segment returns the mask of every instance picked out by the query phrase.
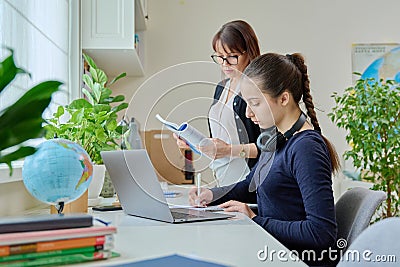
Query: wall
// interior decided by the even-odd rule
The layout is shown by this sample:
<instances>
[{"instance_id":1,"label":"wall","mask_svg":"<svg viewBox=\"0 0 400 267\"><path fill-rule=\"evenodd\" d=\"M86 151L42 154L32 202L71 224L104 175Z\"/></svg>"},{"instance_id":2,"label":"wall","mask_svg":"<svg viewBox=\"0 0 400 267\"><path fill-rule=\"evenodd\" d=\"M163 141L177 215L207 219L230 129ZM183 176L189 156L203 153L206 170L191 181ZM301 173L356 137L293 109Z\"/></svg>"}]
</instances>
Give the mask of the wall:
<instances>
[{"instance_id":1,"label":"wall","mask_svg":"<svg viewBox=\"0 0 400 267\"><path fill-rule=\"evenodd\" d=\"M69 74L69 18L68 14L69 4L68 0L0 0L0 44L13 48L16 64L31 73L31 78L27 75L19 75L10 87L3 91L0 98L0 110L12 103L30 88L36 84L46 80L55 79L65 83L62 91L55 94L51 105L52 109L59 104L66 104L69 97L69 88L68 84ZM0 216L17 213L25 209L38 204L24 188L22 181L18 181L5 183L5 180L9 180L7 166L0 165ZM5 50L0 50L0 59L6 56L10 53ZM15 174L20 176L20 170L16 169ZM52 110L46 110L46 115L51 114Z\"/></svg>"},{"instance_id":2,"label":"wall","mask_svg":"<svg viewBox=\"0 0 400 267\"><path fill-rule=\"evenodd\" d=\"M144 93L139 99L136 93L139 85L157 72L176 64L193 61L211 61L210 57L212 53L211 42L212 37L222 24L230 20L241 19L248 21L254 28L259 38L262 52L272 52L285 53L302 52L308 65L313 97L323 132L336 146L341 155L347 147L344 137L345 133L336 127L327 116L334 104L330 94L335 91L342 92L345 88L351 86L352 79L351 58L351 44L356 43L385 43L400 42L398 26L398 12L400 5L398 0L375 1L371 0L296 0L252 0L248 1L238 0L148 0L149 19L145 42L146 48L146 76L139 79L128 78L115 89L118 93L124 93L128 99L133 96L137 107L131 106L129 112L150 128L160 128L160 124L151 116L147 118L148 110L143 108L143 102L151 106L154 99ZM184 121L193 113L205 114L209 107L202 102L191 104L191 110L173 117L178 121ZM169 103L164 102L156 107L156 111L167 115L180 102L172 100ZM200 91L181 90L182 94L198 96L212 97L212 88L207 87ZM147 92L158 96L165 92L165 86L161 82L145 88ZM175 74L171 81L181 75Z\"/></svg>"}]
</instances>

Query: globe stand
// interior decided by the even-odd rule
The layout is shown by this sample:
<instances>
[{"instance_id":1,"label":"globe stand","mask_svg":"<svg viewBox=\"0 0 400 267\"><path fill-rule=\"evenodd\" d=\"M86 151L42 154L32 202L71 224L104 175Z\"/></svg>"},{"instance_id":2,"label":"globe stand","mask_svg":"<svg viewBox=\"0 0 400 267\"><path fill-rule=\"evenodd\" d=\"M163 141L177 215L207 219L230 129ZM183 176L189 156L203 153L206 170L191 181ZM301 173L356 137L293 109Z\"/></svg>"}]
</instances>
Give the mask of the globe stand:
<instances>
[{"instance_id":1,"label":"globe stand","mask_svg":"<svg viewBox=\"0 0 400 267\"><path fill-rule=\"evenodd\" d=\"M63 214L72 213L87 213L88 209L88 191L86 190L84 194L76 200L73 201L69 203L61 202L56 203L55 205L51 205L50 208L50 213L53 214L59 214L62 212ZM63 205L62 207L61 209L61 205Z\"/></svg>"},{"instance_id":2,"label":"globe stand","mask_svg":"<svg viewBox=\"0 0 400 267\"><path fill-rule=\"evenodd\" d=\"M62 214L62 212L64 208L64 202L59 202L58 205L55 206L56 209L58 214Z\"/></svg>"}]
</instances>

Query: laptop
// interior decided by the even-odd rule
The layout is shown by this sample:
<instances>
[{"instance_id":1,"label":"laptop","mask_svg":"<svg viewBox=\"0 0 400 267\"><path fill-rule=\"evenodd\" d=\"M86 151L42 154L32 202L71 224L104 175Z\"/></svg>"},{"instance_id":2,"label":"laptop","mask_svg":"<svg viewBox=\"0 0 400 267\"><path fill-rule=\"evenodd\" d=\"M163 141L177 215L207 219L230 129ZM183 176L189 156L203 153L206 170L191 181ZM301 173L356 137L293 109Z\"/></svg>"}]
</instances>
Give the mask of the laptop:
<instances>
[{"instance_id":1,"label":"laptop","mask_svg":"<svg viewBox=\"0 0 400 267\"><path fill-rule=\"evenodd\" d=\"M123 209L127 214L140 217L172 223L180 223L224 219L234 217L233 215L218 213L207 211L185 208L171 208L169 207L149 157L146 150L141 149L135 150L107 151L102 151L101 155L116 191Z\"/></svg>"}]
</instances>

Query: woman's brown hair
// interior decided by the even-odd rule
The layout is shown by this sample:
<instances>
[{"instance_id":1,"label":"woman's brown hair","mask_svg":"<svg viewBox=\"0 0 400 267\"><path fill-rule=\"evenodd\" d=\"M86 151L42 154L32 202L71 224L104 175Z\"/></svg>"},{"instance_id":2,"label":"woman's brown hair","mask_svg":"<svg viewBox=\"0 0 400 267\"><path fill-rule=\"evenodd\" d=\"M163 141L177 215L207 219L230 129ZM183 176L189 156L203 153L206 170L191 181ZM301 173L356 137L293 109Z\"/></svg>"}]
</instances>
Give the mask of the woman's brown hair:
<instances>
[{"instance_id":1,"label":"woman's brown hair","mask_svg":"<svg viewBox=\"0 0 400 267\"><path fill-rule=\"evenodd\" d=\"M321 129L314 108L313 100L310 91L310 84L306 66L302 55L298 53L292 54L287 54L286 56L273 53L267 53L253 60L247 67L243 73L259 85L260 90L274 98L279 97L285 90L291 93L296 104L299 105L300 100L302 99L307 110L307 113L315 130L319 132L323 138L328 148L330 156L333 174L340 169L340 160L334 147L329 140L322 136Z\"/></svg>"},{"instance_id":2,"label":"woman's brown hair","mask_svg":"<svg viewBox=\"0 0 400 267\"><path fill-rule=\"evenodd\" d=\"M212 42L212 46L215 52L216 51L217 43L220 41L225 50L228 49L237 52L241 53L245 52L248 56L250 61L260 55L260 51L257 37L253 29L247 22L241 20L237 20L226 23L220 29L214 36Z\"/></svg>"}]
</instances>

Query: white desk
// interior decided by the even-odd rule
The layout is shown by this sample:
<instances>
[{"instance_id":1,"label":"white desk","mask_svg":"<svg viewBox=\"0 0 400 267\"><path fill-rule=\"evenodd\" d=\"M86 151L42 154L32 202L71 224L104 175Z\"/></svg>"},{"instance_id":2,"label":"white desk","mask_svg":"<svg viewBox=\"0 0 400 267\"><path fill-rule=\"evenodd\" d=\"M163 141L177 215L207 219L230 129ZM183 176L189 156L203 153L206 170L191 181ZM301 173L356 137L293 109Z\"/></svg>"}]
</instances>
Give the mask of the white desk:
<instances>
[{"instance_id":1,"label":"white desk","mask_svg":"<svg viewBox=\"0 0 400 267\"><path fill-rule=\"evenodd\" d=\"M178 254L197 258L231 266L307 266L302 262L293 262L288 255L284 256L289 262L283 262L278 259L277 253L273 254L273 262L268 258L265 262L258 260L257 251L264 250L267 245L269 252L273 250L277 252L283 250L287 252L289 251L273 237L247 217L237 213L235 218L224 220L178 224L172 224L145 219L127 215L120 211L113 211L109 212L92 212L93 216L110 222L119 229L115 237L115 251L121 254L121 257L108 260L84 264L84 266L104 266L159 257L174 254ZM180 197L168 199L168 202L175 204L187 204L187 195L183 193Z\"/></svg>"}]
</instances>

